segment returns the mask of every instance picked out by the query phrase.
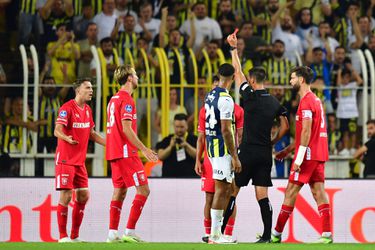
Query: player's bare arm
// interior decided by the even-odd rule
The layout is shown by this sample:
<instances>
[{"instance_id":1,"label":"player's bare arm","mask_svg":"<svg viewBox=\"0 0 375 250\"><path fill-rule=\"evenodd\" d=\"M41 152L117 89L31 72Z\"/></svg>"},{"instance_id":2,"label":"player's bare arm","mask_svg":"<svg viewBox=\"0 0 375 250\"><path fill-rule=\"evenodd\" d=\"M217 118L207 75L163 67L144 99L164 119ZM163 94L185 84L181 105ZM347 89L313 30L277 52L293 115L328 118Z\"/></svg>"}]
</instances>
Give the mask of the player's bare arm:
<instances>
[{"instance_id":1,"label":"player's bare arm","mask_svg":"<svg viewBox=\"0 0 375 250\"><path fill-rule=\"evenodd\" d=\"M130 120L122 120L123 131L126 136L132 144L140 150L141 150L143 154L147 159L147 160L156 162L158 159L157 154L153 151L145 146L139 139L137 135L136 135L131 127L132 125L132 121Z\"/></svg>"},{"instance_id":2,"label":"player's bare arm","mask_svg":"<svg viewBox=\"0 0 375 250\"><path fill-rule=\"evenodd\" d=\"M312 119L307 119L302 121L302 125L301 138L300 146L298 150L296 159L293 165L293 170L298 171L300 170L300 166L304 157L306 149L310 141L312 124Z\"/></svg>"},{"instance_id":3,"label":"player's bare arm","mask_svg":"<svg viewBox=\"0 0 375 250\"><path fill-rule=\"evenodd\" d=\"M232 120L221 120L221 130L224 140L224 142L232 158L232 166L235 173L240 173L241 171L241 164L239 160L238 156L233 137L232 128L231 130Z\"/></svg>"},{"instance_id":4,"label":"player's bare arm","mask_svg":"<svg viewBox=\"0 0 375 250\"><path fill-rule=\"evenodd\" d=\"M106 144L106 142L105 138L104 138L98 133L93 129L92 129L90 133L90 140L91 140L103 146L107 145Z\"/></svg>"},{"instance_id":5,"label":"player's bare arm","mask_svg":"<svg viewBox=\"0 0 375 250\"><path fill-rule=\"evenodd\" d=\"M201 161L204 150L205 140L205 134L200 132L199 132L197 141L196 156L195 172L200 176L202 175L202 166Z\"/></svg>"},{"instance_id":6,"label":"player's bare arm","mask_svg":"<svg viewBox=\"0 0 375 250\"><path fill-rule=\"evenodd\" d=\"M237 28L234 32L227 37L227 40L230 46L232 47L231 52L232 60L232 64L235 69L235 75L234 73L235 79L235 83L237 88L239 88L242 83L246 81L246 78L242 71L242 69L239 57L238 58L237 45L237 38L236 34L238 31L238 29Z\"/></svg>"},{"instance_id":7,"label":"player's bare arm","mask_svg":"<svg viewBox=\"0 0 375 250\"><path fill-rule=\"evenodd\" d=\"M78 144L78 141L74 140L72 136L70 135L66 135L63 131L63 125L61 124L56 124L54 132L54 134L57 138L65 141L73 145Z\"/></svg>"},{"instance_id":8,"label":"player's bare arm","mask_svg":"<svg viewBox=\"0 0 375 250\"><path fill-rule=\"evenodd\" d=\"M289 129L289 123L287 117L283 116L279 116L280 122L280 126L276 136L272 139L272 145L276 144L288 131Z\"/></svg>"},{"instance_id":9,"label":"player's bare arm","mask_svg":"<svg viewBox=\"0 0 375 250\"><path fill-rule=\"evenodd\" d=\"M241 145L243 136L243 128L240 128L236 130L238 142L238 145Z\"/></svg>"}]
</instances>

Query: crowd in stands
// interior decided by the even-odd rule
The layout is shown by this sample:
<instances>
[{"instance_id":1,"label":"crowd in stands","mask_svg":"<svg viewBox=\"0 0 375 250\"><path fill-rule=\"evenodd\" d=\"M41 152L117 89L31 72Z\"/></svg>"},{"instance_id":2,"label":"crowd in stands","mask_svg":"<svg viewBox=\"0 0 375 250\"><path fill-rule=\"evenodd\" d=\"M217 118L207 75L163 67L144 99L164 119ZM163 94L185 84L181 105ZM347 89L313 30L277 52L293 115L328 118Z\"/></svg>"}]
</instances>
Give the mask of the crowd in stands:
<instances>
[{"instance_id":1,"label":"crowd in stands","mask_svg":"<svg viewBox=\"0 0 375 250\"><path fill-rule=\"evenodd\" d=\"M367 121L359 121L361 110L358 87L363 83L356 49L369 49L375 56L375 1L331 0L298 0L294 1L278 0L207 0L199 1L177 0L31 0L9 1L0 1L0 9L6 14L3 18L6 24L3 32L11 37L12 24L17 23L18 36L8 45L10 50L20 44L37 46L41 67L40 78L43 85L39 92L39 121L29 117L28 121L22 121L22 92L15 88L0 89L0 152L5 153L20 153L22 146L22 128L26 127L30 131L38 131L38 152L54 152L56 141L53 131L56 112L62 103L74 96L70 85L79 77L96 77L96 63L90 50L91 45L97 46L104 86L109 90L103 93L103 101L107 103L109 97L117 91L118 86L113 81L113 72L118 65L134 62L141 84L146 82L145 58L141 52L143 48L152 71L151 82L160 83L159 63L154 48L160 48L165 51L169 65L170 83L186 85L193 83L192 52L196 57L198 68L198 83L207 87L222 62L230 62L230 47L226 41L226 36L239 27L238 52L245 73L254 66L263 66L267 73L267 88L290 111L289 120L293 123L298 104L296 93L289 87L290 71L301 59L303 64L311 67L316 75L312 86L318 97L322 99L327 117L330 153L350 157L361 144L360 128ZM198 107L194 106L193 90L187 87L182 98L180 88L171 88L169 97L170 119L169 133L174 134L174 114L187 114L188 131L194 131L194 111L202 106L208 87L198 88ZM161 140L160 89L140 87L136 93L139 127L145 122L147 97L151 96L152 146ZM7 80L6 58L0 58L0 83L22 82L17 75ZM293 140L294 130L274 147L280 150ZM31 136L27 136L28 147L32 144ZM170 142L166 142L159 145L168 146ZM15 57L19 57L18 52L13 51ZM29 99L30 112L32 107Z\"/></svg>"}]
</instances>

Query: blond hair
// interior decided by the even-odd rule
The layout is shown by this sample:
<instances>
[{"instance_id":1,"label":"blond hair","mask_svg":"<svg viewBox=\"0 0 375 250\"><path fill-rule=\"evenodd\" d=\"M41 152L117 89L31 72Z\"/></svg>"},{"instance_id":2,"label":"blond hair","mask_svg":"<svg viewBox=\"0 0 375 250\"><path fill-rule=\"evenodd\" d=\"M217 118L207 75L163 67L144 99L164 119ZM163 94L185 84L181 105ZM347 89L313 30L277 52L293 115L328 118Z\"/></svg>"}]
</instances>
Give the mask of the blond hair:
<instances>
[{"instance_id":1,"label":"blond hair","mask_svg":"<svg viewBox=\"0 0 375 250\"><path fill-rule=\"evenodd\" d=\"M129 76L136 74L135 70L132 66L128 65L124 65L122 66L118 66L114 72L114 78L115 82L119 83L120 85L124 85L127 81Z\"/></svg>"}]
</instances>

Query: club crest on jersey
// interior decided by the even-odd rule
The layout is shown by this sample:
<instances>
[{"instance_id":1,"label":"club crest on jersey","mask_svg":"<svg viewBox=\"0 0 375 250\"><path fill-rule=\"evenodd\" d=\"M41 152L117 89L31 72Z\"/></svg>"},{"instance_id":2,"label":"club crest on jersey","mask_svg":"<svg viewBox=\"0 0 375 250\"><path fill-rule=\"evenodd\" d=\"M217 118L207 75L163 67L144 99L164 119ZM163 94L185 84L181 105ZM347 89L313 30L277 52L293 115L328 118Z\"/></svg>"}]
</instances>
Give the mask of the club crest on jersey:
<instances>
[{"instance_id":1,"label":"club crest on jersey","mask_svg":"<svg viewBox=\"0 0 375 250\"><path fill-rule=\"evenodd\" d=\"M66 185L68 184L68 178L66 177L62 177L61 182L61 184L65 186Z\"/></svg>"},{"instance_id":2,"label":"club crest on jersey","mask_svg":"<svg viewBox=\"0 0 375 250\"><path fill-rule=\"evenodd\" d=\"M126 112L131 113L132 111L132 106L130 105L126 105L125 108Z\"/></svg>"},{"instance_id":3,"label":"club crest on jersey","mask_svg":"<svg viewBox=\"0 0 375 250\"><path fill-rule=\"evenodd\" d=\"M59 115L61 118L65 118L67 115L67 111L63 110L61 111L60 111Z\"/></svg>"}]
</instances>

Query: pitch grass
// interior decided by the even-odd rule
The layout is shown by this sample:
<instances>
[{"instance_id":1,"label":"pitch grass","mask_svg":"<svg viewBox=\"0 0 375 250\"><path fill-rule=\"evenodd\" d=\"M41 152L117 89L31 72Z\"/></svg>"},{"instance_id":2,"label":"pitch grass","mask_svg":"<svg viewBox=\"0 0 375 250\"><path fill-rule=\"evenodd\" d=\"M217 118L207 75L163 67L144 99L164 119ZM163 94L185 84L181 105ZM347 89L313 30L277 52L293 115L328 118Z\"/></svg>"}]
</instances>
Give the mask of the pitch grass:
<instances>
[{"instance_id":1,"label":"pitch grass","mask_svg":"<svg viewBox=\"0 0 375 250\"><path fill-rule=\"evenodd\" d=\"M375 244L331 244L327 245L321 244L284 244L286 243L278 244L258 244L242 243L234 245L211 245L200 243L142 243L138 244L120 243L115 244L101 243L67 243L63 244L53 243L0 243L0 250L7 250L19 249L26 250L73 250L115 250L119 249L124 250L124 249L135 250L212 250L230 249L237 250L268 250L272 249L279 250L277 249L286 250L323 250L327 249L332 250L349 250L353 249L364 250L375 250Z\"/></svg>"}]
</instances>

